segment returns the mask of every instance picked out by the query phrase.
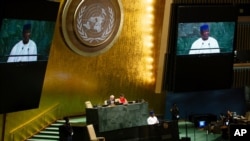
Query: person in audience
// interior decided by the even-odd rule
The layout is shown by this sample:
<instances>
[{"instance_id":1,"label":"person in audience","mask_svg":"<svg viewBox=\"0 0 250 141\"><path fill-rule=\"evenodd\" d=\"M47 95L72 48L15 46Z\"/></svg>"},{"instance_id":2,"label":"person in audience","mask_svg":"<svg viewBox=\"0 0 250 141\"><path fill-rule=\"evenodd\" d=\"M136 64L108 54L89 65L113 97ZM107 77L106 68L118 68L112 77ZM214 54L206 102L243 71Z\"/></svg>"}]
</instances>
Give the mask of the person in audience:
<instances>
[{"instance_id":1,"label":"person in audience","mask_svg":"<svg viewBox=\"0 0 250 141\"><path fill-rule=\"evenodd\" d=\"M115 103L115 96L114 95L110 95L110 98L106 101L107 103L105 104L110 105L114 105Z\"/></svg>"},{"instance_id":2,"label":"person in audience","mask_svg":"<svg viewBox=\"0 0 250 141\"><path fill-rule=\"evenodd\" d=\"M8 59L7 62L24 62L33 61L37 61L37 48L36 43L32 40L30 39L31 35L31 24L28 23L23 26L22 37L23 37L22 40L15 44L11 51Z\"/></svg>"},{"instance_id":3,"label":"person in audience","mask_svg":"<svg viewBox=\"0 0 250 141\"><path fill-rule=\"evenodd\" d=\"M178 120L179 118L179 109L176 103L174 103L171 108L170 110L172 118L172 120Z\"/></svg>"},{"instance_id":4,"label":"person in audience","mask_svg":"<svg viewBox=\"0 0 250 141\"><path fill-rule=\"evenodd\" d=\"M225 115L223 113L220 113L219 117L220 115L220 119L222 122L225 118Z\"/></svg>"},{"instance_id":5,"label":"person in audience","mask_svg":"<svg viewBox=\"0 0 250 141\"><path fill-rule=\"evenodd\" d=\"M60 141L72 141L73 131L73 129L69 121L69 119L70 118L66 117L64 118L65 122L62 127L59 128L60 136Z\"/></svg>"},{"instance_id":6,"label":"person in audience","mask_svg":"<svg viewBox=\"0 0 250 141\"><path fill-rule=\"evenodd\" d=\"M154 111L150 111L149 116L147 119L147 121L148 125L152 125L159 124L159 120L158 119L155 115Z\"/></svg>"},{"instance_id":7,"label":"person in audience","mask_svg":"<svg viewBox=\"0 0 250 141\"><path fill-rule=\"evenodd\" d=\"M119 103L126 104L128 104L128 102L123 93L121 93L119 99Z\"/></svg>"},{"instance_id":8,"label":"person in audience","mask_svg":"<svg viewBox=\"0 0 250 141\"><path fill-rule=\"evenodd\" d=\"M232 111L228 109L224 120L225 125L228 125L233 122L233 112L230 112Z\"/></svg>"}]
</instances>

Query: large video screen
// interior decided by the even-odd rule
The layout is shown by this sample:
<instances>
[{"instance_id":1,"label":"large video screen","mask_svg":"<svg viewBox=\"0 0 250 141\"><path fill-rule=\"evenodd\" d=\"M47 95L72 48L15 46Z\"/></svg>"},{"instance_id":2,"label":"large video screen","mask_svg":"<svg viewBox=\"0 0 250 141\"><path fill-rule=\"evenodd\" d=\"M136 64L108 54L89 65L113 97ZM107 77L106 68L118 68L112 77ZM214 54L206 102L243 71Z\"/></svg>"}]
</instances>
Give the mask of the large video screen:
<instances>
[{"instance_id":1,"label":"large video screen","mask_svg":"<svg viewBox=\"0 0 250 141\"><path fill-rule=\"evenodd\" d=\"M14 19L10 19L6 18L2 20L2 25L0 31L0 53L1 59L0 57L0 62L18 62L39 61L47 61L48 59L51 44L53 36L55 25L55 21L35 20Z\"/></svg>"},{"instance_id":2,"label":"large video screen","mask_svg":"<svg viewBox=\"0 0 250 141\"><path fill-rule=\"evenodd\" d=\"M235 24L235 22L205 22L207 23L199 22L193 22L191 23L178 23L177 45L176 54L179 55L185 55L202 54L223 53L232 53L234 49Z\"/></svg>"},{"instance_id":3,"label":"large video screen","mask_svg":"<svg viewBox=\"0 0 250 141\"><path fill-rule=\"evenodd\" d=\"M237 6L232 4L219 5L215 4L171 4L171 12L170 29L168 43L168 50L166 56L166 69L165 80L166 82L164 87L169 91L177 92L183 92L198 91L211 90L226 89L231 88L233 80L233 72L234 54L237 29Z\"/></svg>"},{"instance_id":4,"label":"large video screen","mask_svg":"<svg viewBox=\"0 0 250 141\"><path fill-rule=\"evenodd\" d=\"M20 111L37 108L39 107L40 99L42 92L45 75L49 58L49 54L53 38L56 21L60 3L58 2L46 0L1 0L0 3L0 79L0 114Z\"/></svg>"}]
</instances>

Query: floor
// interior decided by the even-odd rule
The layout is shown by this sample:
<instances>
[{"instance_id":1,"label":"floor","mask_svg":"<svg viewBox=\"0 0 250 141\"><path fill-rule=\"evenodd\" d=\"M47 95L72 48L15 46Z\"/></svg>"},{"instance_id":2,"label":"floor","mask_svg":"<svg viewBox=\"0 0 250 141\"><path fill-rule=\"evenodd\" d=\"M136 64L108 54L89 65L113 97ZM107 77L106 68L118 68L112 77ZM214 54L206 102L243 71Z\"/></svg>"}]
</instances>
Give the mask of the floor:
<instances>
[{"instance_id":1,"label":"floor","mask_svg":"<svg viewBox=\"0 0 250 141\"><path fill-rule=\"evenodd\" d=\"M179 136L180 140L187 137L191 139L190 141L230 141L227 139L223 139L221 135L222 134L218 134L210 133L204 128L198 128L193 126L195 125L191 122L187 121L180 121L178 122L179 132ZM75 117L77 118L72 118L70 121L73 123L86 123L86 119L85 118L81 118Z\"/></svg>"},{"instance_id":2,"label":"floor","mask_svg":"<svg viewBox=\"0 0 250 141\"><path fill-rule=\"evenodd\" d=\"M180 140L183 138L187 137L191 139L191 141L230 141L227 139L223 139L221 135L222 134L218 134L210 133L204 128L200 128L194 127L194 124L190 122L181 121L180 120L178 124L179 128L179 132Z\"/></svg>"},{"instance_id":3,"label":"floor","mask_svg":"<svg viewBox=\"0 0 250 141\"><path fill-rule=\"evenodd\" d=\"M190 138L190 141L228 141L230 140L223 139L221 136L221 134L215 134L206 132L208 131L204 128L196 128L192 122L180 121L178 123L179 133L179 137L180 141L184 141L183 138ZM59 135L58 131L54 131L57 133L53 133L53 137L51 134L41 134L36 135L32 138L28 139L30 141L59 141ZM70 118L70 123L73 125L81 124L82 125L86 125L86 117L82 116L80 116L78 117ZM61 125L64 121L59 119L57 124L61 123L59 124ZM44 132L46 131L42 131L40 132ZM187 141L186 139L185 141Z\"/></svg>"}]
</instances>

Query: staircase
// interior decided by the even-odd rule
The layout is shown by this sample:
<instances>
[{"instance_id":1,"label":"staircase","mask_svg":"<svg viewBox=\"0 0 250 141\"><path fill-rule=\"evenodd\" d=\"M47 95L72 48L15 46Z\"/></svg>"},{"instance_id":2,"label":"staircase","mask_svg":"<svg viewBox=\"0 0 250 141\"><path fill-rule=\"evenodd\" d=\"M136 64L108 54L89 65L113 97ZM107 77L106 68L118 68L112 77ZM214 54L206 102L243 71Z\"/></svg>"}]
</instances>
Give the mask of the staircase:
<instances>
[{"instance_id":1,"label":"staircase","mask_svg":"<svg viewBox=\"0 0 250 141\"><path fill-rule=\"evenodd\" d=\"M63 120L57 120L56 122L51 124L51 125L46 128L42 130L37 134L34 135L30 138L26 140L28 141L59 141L59 127L63 125L66 122ZM69 121L71 124L85 124L86 122L86 117L84 116L80 116L78 117L70 118Z\"/></svg>"},{"instance_id":2,"label":"staircase","mask_svg":"<svg viewBox=\"0 0 250 141\"><path fill-rule=\"evenodd\" d=\"M56 122L47 127L43 130L41 130L38 134L34 135L29 139L26 140L28 141L59 141L59 126L62 126L63 125L65 121L63 120L57 120Z\"/></svg>"}]
</instances>

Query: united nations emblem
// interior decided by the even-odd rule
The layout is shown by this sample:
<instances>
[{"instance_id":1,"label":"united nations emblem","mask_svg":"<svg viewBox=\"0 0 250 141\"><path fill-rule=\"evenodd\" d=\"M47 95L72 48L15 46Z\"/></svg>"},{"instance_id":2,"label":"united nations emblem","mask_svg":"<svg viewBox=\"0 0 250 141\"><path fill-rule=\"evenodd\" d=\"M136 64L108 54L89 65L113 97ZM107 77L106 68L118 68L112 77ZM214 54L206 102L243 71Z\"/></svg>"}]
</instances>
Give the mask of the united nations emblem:
<instances>
[{"instance_id":1,"label":"united nations emblem","mask_svg":"<svg viewBox=\"0 0 250 141\"><path fill-rule=\"evenodd\" d=\"M94 56L103 53L112 47L115 41L119 35L121 31L123 20L123 13L122 6L120 0L73 0L68 0L65 4L63 9L62 16L62 32L66 43L72 50L81 55L86 56Z\"/></svg>"}]
</instances>

